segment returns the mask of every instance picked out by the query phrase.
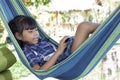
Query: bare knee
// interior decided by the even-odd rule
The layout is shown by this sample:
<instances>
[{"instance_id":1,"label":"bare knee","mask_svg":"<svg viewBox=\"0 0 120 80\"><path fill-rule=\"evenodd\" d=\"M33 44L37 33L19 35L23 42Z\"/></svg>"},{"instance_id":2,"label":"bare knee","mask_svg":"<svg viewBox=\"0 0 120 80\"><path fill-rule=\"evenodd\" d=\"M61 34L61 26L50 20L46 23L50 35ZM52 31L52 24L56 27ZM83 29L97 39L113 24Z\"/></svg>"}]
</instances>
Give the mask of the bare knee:
<instances>
[{"instance_id":1,"label":"bare knee","mask_svg":"<svg viewBox=\"0 0 120 80\"><path fill-rule=\"evenodd\" d=\"M77 30L81 31L79 30L84 31L85 31L89 33L90 33L90 31L89 22L82 22L78 25Z\"/></svg>"},{"instance_id":2,"label":"bare knee","mask_svg":"<svg viewBox=\"0 0 120 80\"><path fill-rule=\"evenodd\" d=\"M78 26L77 30L78 29L79 30L83 30L89 33L92 33L99 25L100 24L89 22L81 22Z\"/></svg>"}]
</instances>

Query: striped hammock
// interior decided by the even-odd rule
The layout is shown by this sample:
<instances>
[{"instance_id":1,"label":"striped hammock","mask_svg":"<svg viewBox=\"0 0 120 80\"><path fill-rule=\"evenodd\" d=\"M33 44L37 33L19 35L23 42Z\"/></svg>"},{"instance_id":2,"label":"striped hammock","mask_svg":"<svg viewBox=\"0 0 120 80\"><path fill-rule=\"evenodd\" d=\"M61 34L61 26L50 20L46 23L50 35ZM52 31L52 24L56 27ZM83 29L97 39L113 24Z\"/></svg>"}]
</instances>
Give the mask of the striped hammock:
<instances>
[{"instance_id":1,"label":"striped hammock","mask_svg":"<svg viewBox=\"0 0 120 80\"><path fill-rule=\"evenodd\" d=\"M68 80L78 79L85 76L86 75L95 67L98 63L106 54L116 42L120 37L120 4L116 10L102 23L101 24L93 34L75 51L69 57L63 61L55 65L48 70L44 71L39 70L35 70L30 67L29 63L24 54L22 50L17 42L10 29L8 25L8 22L16 16L19 15L26 15L31 16L30 12L28 11L22 2L22 0L0 0L0 16L3 21L11 39L14 45L19 57L24 65L34 74L38 77L38 78L43 79L47 77L54 77L59 79ZM59 44L50 37L42 30L41 25L39 28L40 36L43 37L49 38L50 41L57 46Z\"/></svg>"}]
</instances>

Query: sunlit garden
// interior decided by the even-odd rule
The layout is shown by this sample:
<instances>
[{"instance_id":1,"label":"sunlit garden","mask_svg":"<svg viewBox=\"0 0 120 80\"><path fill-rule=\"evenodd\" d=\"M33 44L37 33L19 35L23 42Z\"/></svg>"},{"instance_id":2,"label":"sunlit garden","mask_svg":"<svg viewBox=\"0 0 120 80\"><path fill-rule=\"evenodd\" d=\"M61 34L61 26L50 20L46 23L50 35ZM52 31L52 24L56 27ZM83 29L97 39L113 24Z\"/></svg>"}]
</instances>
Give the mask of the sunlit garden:
<instances>
[{"instance_id":1,"label":"sunlit garden","mask_svg":"<svg viewBox=\"0 0 120 80\"><path fill-rule=\"evenodd\" d=\"M98 23L102 23L119 5L120 7L120 1L118 0L83 0L85 1L79 0L36 0L22 0L24 4L30 12L40 25L43 30L51 37L56 41L59 42L60 39L65 35L74 36L76 30L79 23L85 21L89 21ZM120 80L120 40L118 40L114 46L107 52L107 54L97 65L89 74L78 80ZM3 76L1 72L0 74L0 80L40 80L23 65L9 37L9 35L2 20L0 19L0 48L6 47L12 52L16 59L15 63L7 69L8 70L10 70L12 77L12 79L6 78L7 79L1 78ZM48 78L48 80L56 80L58 79L52 78ZM1 67L0 65L0 72L2 68L4 69L4 67ZM2 53L2 51L0 51L0 53ZM1 55L0 54L0 59L1 57ZM2 63L2 58L1 61Z\"/></svg>"}]
</instances>

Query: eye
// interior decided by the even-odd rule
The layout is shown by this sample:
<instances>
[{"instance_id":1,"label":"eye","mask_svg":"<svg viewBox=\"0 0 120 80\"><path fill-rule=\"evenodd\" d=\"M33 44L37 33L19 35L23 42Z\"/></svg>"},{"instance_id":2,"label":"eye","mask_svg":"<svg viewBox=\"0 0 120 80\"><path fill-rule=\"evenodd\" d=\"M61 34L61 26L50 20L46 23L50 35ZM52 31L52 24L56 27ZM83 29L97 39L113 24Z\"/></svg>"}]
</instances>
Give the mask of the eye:
<instances>
[{"instance_id":1,"label":"eye","mask_svg":"<svg viewBox=\"0 0 120 80\"><path fill-rule=\"evenodd\" d=\"M34 31L32 30L28 30L29 33L32 33Z\"/></svg>"},{"instance_id":2,"label":"eye","mask_svg":"<svg viewBox=\"0 0 120 80\"><path fill-rule=\"evenodd\" d=\"M35 31L38 31L38 28L35 28Z\"/></svg>"}]
</instances>

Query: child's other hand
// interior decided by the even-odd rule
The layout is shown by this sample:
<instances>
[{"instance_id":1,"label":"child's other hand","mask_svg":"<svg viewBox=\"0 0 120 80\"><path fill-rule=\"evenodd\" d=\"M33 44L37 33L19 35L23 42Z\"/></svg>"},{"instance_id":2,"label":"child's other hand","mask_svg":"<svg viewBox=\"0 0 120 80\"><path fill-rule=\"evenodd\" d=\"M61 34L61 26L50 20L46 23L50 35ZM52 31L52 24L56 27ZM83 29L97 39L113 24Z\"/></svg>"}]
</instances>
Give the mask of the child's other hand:
<instances>
[{"instance_id":1,"label":"child's other hand","mask_svg":"<svg viewBox=\"0 0 120 80\"><path fill-rule=\"evenodd\" d=\"M41 68L40 67L39 64L35 64L33 67L33 69L37 70Z\"/></svg>"},{"instance_id":2,"label":"child's other hand","mask_svg":"<svg viewBox=\"0 0 120 80\"><path fill-rule=\"evenodd\" d=\"M64 36L60 41L60 43L58 47L58 52L59 50L62 54L64 50L67 46L67 43L65 41L70 37L68 36Z\"/></svg>"}]
</instances>

